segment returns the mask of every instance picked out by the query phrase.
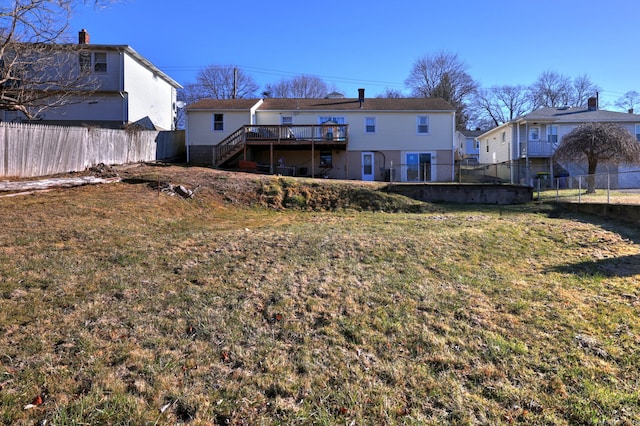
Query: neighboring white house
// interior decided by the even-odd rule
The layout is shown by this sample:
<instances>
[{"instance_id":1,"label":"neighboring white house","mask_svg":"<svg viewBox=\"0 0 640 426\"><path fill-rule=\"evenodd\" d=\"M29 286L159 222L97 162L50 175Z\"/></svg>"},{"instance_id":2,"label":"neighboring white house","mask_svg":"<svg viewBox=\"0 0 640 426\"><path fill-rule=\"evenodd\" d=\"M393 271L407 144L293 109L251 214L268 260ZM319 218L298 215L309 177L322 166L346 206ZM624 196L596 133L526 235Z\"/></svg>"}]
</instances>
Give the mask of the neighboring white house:
<instances>
[{"instance_id":1,"label":"neighboring white house","mask_svg":"<svg viewBox=\"0 0 640 426\"><path fill-rule=\"evenodd\" d=\"M89 34L83 29L79 33L78 56L77 67L90 71L96 85L92 94L79 96L77 102L47 109L35 119L44 124L87 125L117 128L136 123L142 127L159 130L174 130L176 117L176 92L180 85L128 45L117 45L89 44ZM0 111L1 121L22 121L25 117L15 111Z\"/></svg>"},{"instance_id":2,"label":"neighboring white house","mask_svg":"<svg viewBox=\"0 0 640 426\"><path fill-rule=\"evenodd\" d=\"M636 114L602 110L598 109L596 98L590 98L588 107L549 107L539 109L508 122L486 132L476 138L479 143L479 161L503 179L514 183L531 184L540 173L548 176L577 175L587 174L587 169L575 164L559 164L553 162L552 156L562 137L581 124L593 122L616 123L626 128L640 140L640 115ZM491 165L496 165L495 169L491 169Z\"/></svg>"},{"instance_id":3,"label":"neighboring white house","mask_svg":"<svg viewBox=\"0 0 640 426\"><path fill-rule=\"evenodd\" d=\"M363 89L359 89L359 98L345 98L334 95L325 99L276 99L202 100L188 106L186 112L186 142L189 161L223 167L236 168L257 167L269 172L285 173L303 176L323 176L342 179L412 181L416 182L431 181L447 182L454 180L455 130L455 109L442 99L430 98L365 98Z\"/></svg>"}]
</instances>

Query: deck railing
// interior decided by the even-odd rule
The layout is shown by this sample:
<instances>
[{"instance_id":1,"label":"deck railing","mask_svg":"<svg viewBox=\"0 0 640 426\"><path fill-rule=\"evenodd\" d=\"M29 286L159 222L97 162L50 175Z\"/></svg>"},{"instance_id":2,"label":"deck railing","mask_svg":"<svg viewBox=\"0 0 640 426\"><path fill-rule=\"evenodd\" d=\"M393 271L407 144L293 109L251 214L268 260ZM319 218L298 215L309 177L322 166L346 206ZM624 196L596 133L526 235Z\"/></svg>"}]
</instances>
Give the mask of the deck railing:
<instances>
[{"instance_id":1,"label":"deck railing","mask_svg":"<svg viewBox=\"0 0 640 426\"><path fill-rule=\"evenodd\" d=\"M520 145L520 156L523 157L527 156L530 157L550 157L553 153L557 146L557 142L552 141L538 140L529 140L531 141L521 142Z\"/></svg>"},{"instance_id":2,"label":"deck railing","mask_svg":"<svg viewBox=\"0 0 640 426\"><path fill-rule=\"evenodd\" d=\"M258 145L263 144L302 144L309 143L346 145L348 141L348 124L320 124L318 125L244 125L215 146L213 164L220 165L228 160L238 153L248 144Z\"/></svg>"}]
</instances>

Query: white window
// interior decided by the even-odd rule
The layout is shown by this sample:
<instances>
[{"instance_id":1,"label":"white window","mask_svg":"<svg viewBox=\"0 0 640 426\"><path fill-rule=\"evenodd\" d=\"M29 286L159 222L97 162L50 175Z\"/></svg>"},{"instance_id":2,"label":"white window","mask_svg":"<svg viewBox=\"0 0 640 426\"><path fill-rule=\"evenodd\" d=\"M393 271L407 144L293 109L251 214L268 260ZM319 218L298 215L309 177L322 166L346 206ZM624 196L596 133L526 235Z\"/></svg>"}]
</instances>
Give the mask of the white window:
<instances>
[{"instance_id":1,"label":"white window","mask_svg":"<svg viewBox=\"0 0 640 426\"><path fill-rule=\"evenodd\" d=\"M103 73L107 72L107 52L81 52L79 55L79 60L80 70L84 73L92 72Z\"/></svg>"},{"instance_id":2,"label":"white window","mask_svg":"<svg viewBox=\"0 0 640 426\"><path fill-rule=\"evenodd\" d=\"M547 129L547 139L549 142L556 143L558 142L558 127L556 126L548 126Z\"/></svg>"},{"instance_id":3,"label":"white window","mask_svg":"<svg viewBox=\"0 0 640 426\"><path fill-rule=\"evenodd\" d=\"M281 119L281 124L284 125L291 125L293 124L293 120L292 116L282 116Z\"/></svg>"},{"instance_id":4,"label":"white window","mask_svg":"<svg viewBox=\"0 0 640 426\"><path fill-rule=\"evenodd\" d=\"M540 128L538 127L531 127L529 130L529 140L534 141L538 141L540 138Z\"/></svg>"},{"instance_id":5,"label":"white window","mask_svg":"<svg viewBox=\"0 0 640 426\"><path fill-rule=\"evenodd\" d=\"M97 72L107 72L107 54L104 52L96 52L92 55L94 55L94 71Z\"/></svg>"},{"instance_id":6,"label":"white window","mask_svg":"<svg viewBox=\"0 0 640 426\"><path fill-rule=\"evenodd\" d=\"M429 132L429 117L427 116L417 116L417 133L420 134L428 134Z\"/></svg>"},{"instance_id":7,"label":"white window","mask_svg":"<svg viewBox=\"0 0 640 426\"><path fill-rule=\"evenodd\" d=\"M212 127L213 131L223 131L224 129L224 118L223 114L213 114L213 118Z\"/></svg>"},{"instance_id":8,"label":"white window","mask_svg":"<svg viewBox=\"0 0 640 426\"><path fill-rule=\"evenodd\" d=\"M374 117L365 117L365 133L376 133L376 118Z\"/></svg>"},{"instance_id":9,"label":"white window","mask_svg":"<svg viewBox=\"0 0 640 426\"><path fill-rule=\"evenodd\" d=\"M321 134L317 135L328 140L344 140L346 134L345 117L335 116L319 116L319 123L323 126L319 128Z\"/></svg>"},{"instance_id":10,"label":"white window","mask_svg":"<svg viewBox=\"0 0 640 426\"><path fill-rule=\"evenodd\" d=\"M345 117L331 116L320 116L319 119L319 123L322 124L345 124Z\"/></svg>"},{"instance_id":11,"label":"white window","mask_svg":"<svg viewBox=\"0 0 640 426\"><path fill-rule=\"evenodd\" d=\"M506 131L503 131L501 136L502 142L502 143L506 143Z\"/></svg>"},{"instance_id":12,"label":"white window","mask_svg":"<svg viewBox=\"0 0 640 426\"><path fill-rule=\"evenodd\" d=\"M638 141L640 141L640 124L636 124L635 127L635 134Z\"/></svg>"},{"instance_id":13,"label":"white window","mask_svg":"<svg viewBox=\"0 0 640 426\"><path fill-rule=\"evenodd\" d=\"M79 55L79 59L80 69L82 73L87 73L91 72L92 68L92 56L90 52L81 52Z\"/></svg>"}]
</instances>

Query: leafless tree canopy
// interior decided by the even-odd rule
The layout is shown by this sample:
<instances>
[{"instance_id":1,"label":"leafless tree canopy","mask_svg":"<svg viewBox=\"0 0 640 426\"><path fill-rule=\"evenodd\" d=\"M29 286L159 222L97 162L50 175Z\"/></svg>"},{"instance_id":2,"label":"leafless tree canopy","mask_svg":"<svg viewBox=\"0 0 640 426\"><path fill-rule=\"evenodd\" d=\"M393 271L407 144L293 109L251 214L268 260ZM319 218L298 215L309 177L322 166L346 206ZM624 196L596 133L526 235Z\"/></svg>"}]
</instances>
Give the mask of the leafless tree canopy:
<instances>
[{"instance_id":1,"label":"leafless tree canopy","mask_svg":"<svg viewBox=\"0 0 640 426\"><path fill-rule=\"evenodd\" d=\"M406 97L401 91L397 89L385 88L385 90L381 93L377 95L376 94L376 98L385 98L389 99L394 98L402 98Z\"/></svg>"},{"instance_id":2,"label":"leafless tree canopy","mask_svg":"<svg viewBox=\"0 0 640 426\"><path fill-rule=\"evenodd\" d=\"M198 72L196 78L197 98L228 99L241 99L252 98L256 96L259 87L253 78L242 70L232 66L227 66L209 65Z\"/></svg>"},{"instance_id":3,"label":"leafless tree canopy","mask_svg":"<svg viewBox=\"0 0 640 426\"><path fill-rule=\"evenodd\" d=\"M637 110L640 105L640 94L636 91L628 91L621 97L615 102L615 106L620 109L626 112L633 111Z\"/></svg>"},{"instance_id":4,"label":"leafless tree canopy","mask_svg":"<svg viewBox=\"0 0 640 426\"><path fill-rule=\"evenodd\" d=\"M277 98L325 98L333 89L319 77L308 75L300 75L288 80L284 79L277 83L273 84L267 84L265 93L268 97Z\"/></svg>"},{"instance_id":5,"label":"leafless tree canopy","mask_svg":"<svg viewBox=\"0 0 640 426\"><path fill-rule=\"evenodd\" d=\"M87 1L65 0L16 0L0 2L0 109L21 111L30 119L34 118L45 109L77 101L81 95L96 89L96 82L91 79L89 70L81 68L79 57L82 47L75 45L57 44L66 34L73 7ZM103 5L111 2L107 0L95 0L94 5Z\"/></svg>"},{"instance_id":6,"label":"leafless tree canopy","mask_svg":"<svg viewBox=\"0 0 640 426\"><path fill-rule=\"evenodd\" d=\"M533 109L545 107L580 106L586 106L589 97L593 97L599 89L585 74L572 79L568 76L552 71L544 71L530 87L530 98Z\"/></svg>"},{"instance_id":7,"label":"leafless tree canopy","mask_svg":"<svg viewBox=\"0 0 640 426\"><path fill-rule=\"evenodd\" d=\"M421 97L441 97L457 109L457 127L460 129L464 128L467 120L465 112L467 102L479 86L467 72L468 66L459 59L457 55L444 51L442 51L434 55L422 57L416 61L405 83L411 89L414 96Z\"/></svg>"},{"instance_id":8,"label":"leafless tree canopy","mask_svg":"<svg viewBox=\"0 0 640 426\"><path fill-rule=\"evenodd\" d=\"M619 164L640 164L640 142L625 128L615 123L588 123L579 126L563 137L560 144L554 154L554 161L588 162L588 175L595 174L598 163ZM588 192L594 192L593 180L590 180Z\"/></svg>"},{"instance_id":9,"label":"leafless tree canopy","mask_svg":"<svg viewBox=\"0 0 640 426\"><path fill-rule=\"evenodd\" d=\"M491 126L498 126L514 119L530 110L531 106L531 102L526 87L521 85L510 86L509 84L502 86L494 86L489 89L482 89L477 91L474 100L475 107L480 109L478 115L488 117L491 122Z\"/></svg>"}]
</instances>

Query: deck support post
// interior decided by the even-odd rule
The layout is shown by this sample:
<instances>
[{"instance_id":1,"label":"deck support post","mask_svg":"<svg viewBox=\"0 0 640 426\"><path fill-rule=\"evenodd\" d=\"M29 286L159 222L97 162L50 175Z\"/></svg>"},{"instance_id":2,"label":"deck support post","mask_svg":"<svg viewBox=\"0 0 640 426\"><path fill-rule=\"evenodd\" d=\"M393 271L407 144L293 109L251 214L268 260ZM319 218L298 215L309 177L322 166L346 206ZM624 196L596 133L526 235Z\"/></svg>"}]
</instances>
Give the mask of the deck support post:
<instances>
[{"instance_id":1,"label":"deck support post","mask_svg":"<svg viewBox=\"0 0 640 426\"><path fill-rule=\"evenodd\" d=\"M315 145L313 140L312 139L311 146L311 177L314 178L315 176Z\"/></svg>"},{"instance_id":2,"label":"deck support post","mask_svg":"<svg viewBox=\"0 0 640 426\"><path fill-rule=\"evenodd\" d=\"M270 143L270 174L273 174L274 172L274 156L273 147L273 143Z\"/></svg>"}]
</instances>

